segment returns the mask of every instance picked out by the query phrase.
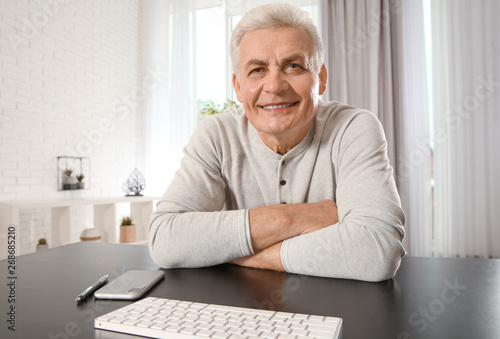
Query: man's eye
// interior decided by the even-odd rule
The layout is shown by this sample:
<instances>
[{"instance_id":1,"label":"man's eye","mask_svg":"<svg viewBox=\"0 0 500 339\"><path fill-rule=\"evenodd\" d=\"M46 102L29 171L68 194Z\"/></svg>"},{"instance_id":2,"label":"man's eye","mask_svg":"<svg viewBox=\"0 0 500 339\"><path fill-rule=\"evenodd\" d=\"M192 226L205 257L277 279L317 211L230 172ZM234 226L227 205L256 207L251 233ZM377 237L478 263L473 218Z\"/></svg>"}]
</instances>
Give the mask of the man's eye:
<instances>
[{"instance_id":1,"label":"man's eye","mask_svg":"<svg viewBox=\"0 0 500 339\"><path fill-rule=\"evenodd\" d=\"M287 70L288 69L292 71L302 71L304 68L299 64L292 63L287 66Z\"/></svg>"},{"instance_id":2,"label":"man's eye","mask_svg":"<svg viewBox=\"0 0 500 339\"><path fill-rule=\"evenodd\" d=\"M251 69L250 74L252 74L260 73L264 70L261 68L257 68L252 70Z\"/></svg>"}]
</instances>

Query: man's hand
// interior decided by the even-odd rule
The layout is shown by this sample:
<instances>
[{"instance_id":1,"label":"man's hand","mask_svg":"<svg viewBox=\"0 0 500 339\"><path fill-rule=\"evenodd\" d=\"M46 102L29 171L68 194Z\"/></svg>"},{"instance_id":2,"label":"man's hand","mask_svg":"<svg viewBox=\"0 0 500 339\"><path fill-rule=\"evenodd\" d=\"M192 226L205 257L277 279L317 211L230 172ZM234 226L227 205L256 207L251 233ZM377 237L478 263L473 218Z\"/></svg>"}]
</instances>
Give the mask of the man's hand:
<instances>
[{"instance_id":1,"label":"man's hand","mask_svg":"<svg viewBox=\"0 0 500 339\"><path fill-rule=\"evenodd\" d=\"M233 260L230 263L236 264L241 266L273 270L278 271L285 271L283 266L281 262L280 249L281 251L281 242L280 242L252 255L251 255Z\"/></svg>"}]
</instances>

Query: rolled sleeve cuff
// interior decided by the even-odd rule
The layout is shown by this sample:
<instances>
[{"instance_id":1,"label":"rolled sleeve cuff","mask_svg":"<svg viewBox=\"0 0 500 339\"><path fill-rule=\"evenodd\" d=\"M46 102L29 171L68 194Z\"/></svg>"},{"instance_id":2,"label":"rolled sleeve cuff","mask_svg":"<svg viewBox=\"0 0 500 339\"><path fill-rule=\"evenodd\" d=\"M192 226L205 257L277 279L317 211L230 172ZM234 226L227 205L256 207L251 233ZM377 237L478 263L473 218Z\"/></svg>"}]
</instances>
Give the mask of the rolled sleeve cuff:
<instances>
[{"instance_id":1,"label":"rolled sleeve cuff","mask_svg":"<svg viewBox=\"0 0 500 339\"><path fill-rule=\"evenodd\" d=\"M253 245L252 247L251 238L249 218L249 211L250 210L246 209L242 211L242 217L244 218L244 222L242 223L243 227L243 228L240 227L241 232L239 232L239 240L240 246L243 256L254 254Z\"/></svg>"}]
</instances>

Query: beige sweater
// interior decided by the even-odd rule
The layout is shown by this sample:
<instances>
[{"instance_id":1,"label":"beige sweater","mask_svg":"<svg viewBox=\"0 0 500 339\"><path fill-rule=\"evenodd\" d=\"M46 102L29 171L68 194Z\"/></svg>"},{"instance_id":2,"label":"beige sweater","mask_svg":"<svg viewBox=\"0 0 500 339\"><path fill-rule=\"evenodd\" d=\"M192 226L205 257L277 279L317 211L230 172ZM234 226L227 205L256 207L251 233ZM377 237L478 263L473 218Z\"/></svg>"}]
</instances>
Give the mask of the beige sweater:
<instances>
[{"instance_id":1,"label":"beige sweater","mask_svg":"<svg viewBox=\"0 0 500 339\"><path fill-rule=\"evenodd\" d=\"M282 264L288 272L320 276L376 281L388 279L395 274L405 253L402 243L404 235L404 216L386 152L386 142L379 120L370 112L335 102L320 102L318 112L307 136L295 147L282 157L263 143L241 109L235 109L206 119L199 125L185 149L185 154L173 181L159 202L150 223L150 250L153 260L163 268L211 266L253 253L249 233L248 210L256 207L283 203L316 202L326 199L336 201L338 208L339 222L324 229L285 240L281 249Z\"/></svg>"}]
</instances>

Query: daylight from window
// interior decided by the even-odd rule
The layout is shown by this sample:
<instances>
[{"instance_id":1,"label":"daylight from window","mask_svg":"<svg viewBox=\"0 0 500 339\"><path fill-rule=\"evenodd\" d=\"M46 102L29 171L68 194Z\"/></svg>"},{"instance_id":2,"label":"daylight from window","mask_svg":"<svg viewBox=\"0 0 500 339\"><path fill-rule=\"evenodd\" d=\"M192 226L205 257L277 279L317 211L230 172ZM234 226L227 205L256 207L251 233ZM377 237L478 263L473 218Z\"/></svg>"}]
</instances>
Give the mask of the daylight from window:
<instances>
[{"instance_id":1,"label":"daylight from window","mask_svg":"<svg viewBox=\"0 0 500 339\"><path fill-rule=\"evenodd\" d=\"M216 105L222 105L226 100L226 64L229 60L226 61L225 44L225 15L223 7L219 6L198 10L196 14L197 46L196 45L197 88L198 106L201 107L209 100L213 101Z\"/></svg>"}]
</instances>

